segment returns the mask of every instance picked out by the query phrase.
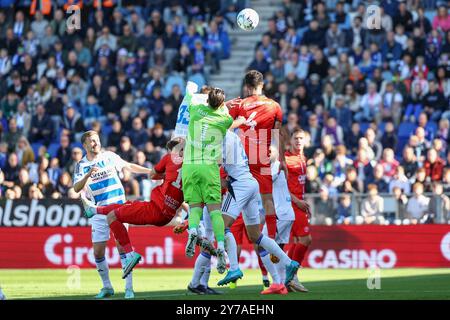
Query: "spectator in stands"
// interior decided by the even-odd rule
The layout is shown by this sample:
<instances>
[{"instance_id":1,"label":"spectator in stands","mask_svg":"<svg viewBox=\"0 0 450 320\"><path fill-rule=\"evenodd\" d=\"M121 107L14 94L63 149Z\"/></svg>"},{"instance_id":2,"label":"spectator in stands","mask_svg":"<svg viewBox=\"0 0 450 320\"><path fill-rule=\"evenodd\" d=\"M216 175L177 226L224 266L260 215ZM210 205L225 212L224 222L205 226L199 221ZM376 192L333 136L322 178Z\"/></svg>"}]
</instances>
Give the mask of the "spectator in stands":
<instances>
[{"instance_id":1,"label":"spectator in stands","mask_svg":"<svg viewBox=\"0 0 450 320\"><path fill-rule=\"evenodd\" d=\"M358 179L358 177L357 170L353 167L348 167L346 171L346 178L345 180L339 188L339 192L344 193L361 193L363 190L362 181Z\"/></svg>"},{"instance_id":2,"label":"spectator in stands","mask_svg":"<svg viewBox=\"0 0 450 320\"><path fill-rule=\"evenodd\" d=\"M343 194L340 198L339 204L337 208L337 213L335 221L338 224L350 225L353 221L352 212L352 204L350 195L346 194Z\"/></svg>"},{"instance_id":3,"label":"spectator in stands","mask_svg":"<svg viewBox=\"0 0 450 320\"><path fill-rule=\"evenodd\" d=\"M62 173L58 180L58 182L56 186L56 191L60 193L62 197L67 197L68 193L68 191L72 186L72 179L70 174L66 171Z\"/></svg>"},{"instance_id":4,"label":"spectator in stands","mask_svg":"<svg viewBox=\"0 0 450 320\"><path fill-rule=\"evenodd\" d=\"M29 163L34 163L35 159L34 153L29 142L26 138L25 136L21 136L18 141L18 142L16 150L16 155L17 153L19 163L22 168L26 168Z\"/></svg>"},{"instance_id":5,"label":"spectator in stands","mask_svg":"<svg viewBox=\"0 0 450 320\"><path fill-rule=\"evenodd\" d=\"M306 173L307 177L306 181L305 186L306 193L318 193L320 190L321 182L318 176L318 172L316 167L312 165L311 165L307 167L307 171Z\"/></svg>"},{"instance_id":6,"label":"spectator in stands","mask_svg":"<svg viewBox=\"0 0 450 320\"><path fill-rule=\"evenodd\" d=\"M384 199L378 195L378 191L377 186L373 184L369 184L367 189L369 196L362 202L361 211L361 215L364 219L364 224L384 224L385 220L383 215L384 209Z\"/></svg>"},{"instance_id":7,"label":"spectator in stands","mask_svg":"<svg viewBox=\"0 0 450 320\"><path fill-rule=\"evenodd\" d=\"M414 224L421 223L423 218L428 211L429 203L431 199L423 195L424 187L422 183L415 183L413 186L413 196L409 199L406 210L407 212L407 216L411 223Z\"/></svg>"},{"instance_id":8,"label":"spectator in stands","mask_svg":"<svg viewBox=\"0 0 450 320\"><path fill-rule=\"evenodd\" d=\"M52 167L57 167L56 172L53 172L53 175L50 175L51 179L56 177L59 179L64 172L68 172L70 173L74 172L75 168L78 163L83 157L83 153L82 149L78 147L74 147L73 149L72 147L71 159L67 162L65 166L62 166L59 162L58 158L54 158L52 159L52 163L49 165ZM58 172L57 168L63 168L63 170ZM56 163L53 163L53 159L56 159ZM55 179L55 184L57 184L56 180Z\"/></svg>"},{"instance_id":9,"label":"spectator in stands","mask_svg":"<svg viewBox=\"0 0 450 320\"><path fill-rule=\"evenodd\" d=\"M36 142L40 142L47 146L49 145L52 138L53 132L53 126L49 115L46 114L46 110L43 104L38 104L36 108L36 114L32 117L30 129L30 135L29 139L32 143Z\"/></svg>"},{"instance_id":10,"label":"spectator in stands","mask_svg":"<svg viewBox=\"0 0 450 320\"><path fill-rule=\"evenodd\" d=\"M424 163L424 167L426 172L426 176L430 178L432 182L433 181L442 181L443 171L445 164L444 160L439 157L437 151L432 148L428 150L427 154L427 158L425 162Z\"/></svg>"},{"instance_id":11,"label":"spectator in stands","mask_svg":"<svg viewBox=\"0 0 450 320\"><path fill-rule=\"evenodd\" d=\"M121 139L124 134L122 129L122 125L120 121L119 120L115 120L112 125L112 130L108 137L106 146L109 148L107 149L116 152L117 150L117 146L121 145L120 144Z\"/></svg>"},{"instance_id":12,"label":"spectator in stands","mask_svg":"<svg viewBox=\"0 0 450 320\"><path fill-rule=\"evenodd\" d=\"M164 148L168 141L167 137L164 134L163 128L161 124L160 125L159 123L154 126L151 138L150 139L151 143L152 142L156 149L160 149Z\"/></svg>"},{"instance_id":13,"label":"spectator in stands","mask_svg":"<svg viewBox=\"0 0 450 320\"><path fill-rule=\"evenodd\" d=\"M438 7L437 14L433 19L432 24L433 29L435 29L441 32L448 32L450 29L450 15L448 14L448 10L445 4L443 3Z\"/></svg>"},{"instance_id":14,"label":"spectator in stands","mask_svg":"<svg viewBox=\"0 0 450 320\"><path fill-rule=\"evenodd\" d=\"M396 150L397 145L398 141L397 135L395 131L394 123L390 121L386 123L384 132L381 138L381 144L383 149L389 148L393 150ZM366 135L367 137L367 132Z\"/></svg>"},{"instance_id":15,"label":"spectator in stands","mask_svg":"<svg viewBox=\"0 0 450 320\"><path fill-rule=\"evenodd\" d=\"M255 58L250 64L247 69L248 70L256 70L264 74L265 74L270 70L270 66L269 62L265 59L263 50L257 50Z\"/></svg>"},{"instance_id":16,"label":"spectator in stands","mask_svg":"<svg viewBox=\"0 0 450 320\"><path fill-rule=\"evenodd\" d=\"M410 194L411 190L411 183L410 181L405 174L404 169L401 165L396 168L396 173L393 178L389 183L389 193L393 192L394 188L399 188L403 191L402 192L406 194Z\"/></svg>"},{"instance_id":17,"label":"spectator in stands","mask_svg":"<svg viewBox=\"0 0 450 320\"><path fill-rule=\"evenodd\" d=\"M444 170L443 178L442 182L444 193L450 193L450 168L448 167L447 166Z\"/></svg>"},{"instance_id":18,"label":"spectator in stands","mask_svg":"<svg viewBox=\"0 0 450 320\"><path fill-rule=\"evenodd\" d=\"M399 162L395 159L394 150L388 148L383 150L383 157L380 163L383 166L384 172L385 177L390 181L395 174L396 174L396 170L399 165Z\"/></svg>"},{"instance_id":19,"label":"spectator in stands","mask_svg":"<svg viewBox=\"0 0 450 320\"><path fill-rule=\"evenodd\" d=\"M3 169L4 177L3 185L7 187L8 188L12 188L19 178L19 173L20 167L18 157L16 153L10 153L8 157L8 161Z\"/></svg>"},{"instance_id":20,"label":"spectator in stands","mask_svg":"<svg viewBox=\"0 0 450 320\"><path fill-rule=\"evenodd\" d=\"M333 225L333 219L335 215L335 209L333 205L333 201L329 198L329 192L327 188L322 187L320 190L320 197L317 199L315 199L314 206L314 214L312 218L315 224L324 225Z\"/></svg>"},{"instance_id":21,"label":"spectator in stands","mask_svg":"<svg viewBox=\"0 0 450 320\"><path fill-rule=\"evenodd\" d=\"M380 113L382 105L382 98L380 94L376 90L376 83L369 83L368 90L367 94L363 95L361 101L361 105L362 113L358 115L358 120L362 120L369 121L376 120L378 124L380 117Z\"/></svg>"},{"instance_id":22,"label":"spectator in stands","mask_svg":"<svg viewBox=\"0 0 450 320\"><path fill-rule=\"evenodd\" d=\"M371 184L376 186L378 191L381 193L387 193L388 191L388 184L386 181L386 179L383 165L379 163L374 167L373 172L373 179L369 180L369 179L364 180L365 186L365 192L369 192L368 187Z\"/></svg>"},{"instance_id":23,"label":"spectator in stands","mask_svg":"<svg viewBox=\"0 0 450 320\"><path fill-rule=\"evenodd\" d=\"M83 120L80 114L76 111L75 107L71 104L69 104L66 108L62 123L63 128L67 131L70 137L70 140L73 141L77 140L77 142L79 137L85 130Z\"/></svg>"},{"instance_id":24,"label":"spectator in stands","mask_svg":"<svg viewBox=\"0 0 450 320\"><path fill-rule=\"evenodd\" d=\"M17 128L24 136L28 136L30 128L32 115L31 117L31 115L27 110L26 106L24 102L20 102L17 107L17 112L13 115L16 120Z\"/></svg>"},{"instance_id":25,"label":"spectator in stands","mask_svg":"<svg viewBox=\"0 0 450 320\"><path fill-rule=\"evenodd\" d=\"M123 136L120 141L120 146L117 152L118 155L123 159L128 162L132 161L135 155L136 151L135 147L133 146L132 146L130 138L127 136Z\"/></svg>"},{"instance_id":26,"label":"spectator in stands","mask_svg":"<svg viewBox=\"0 0 450 320\"><path fill-rule=\"evenodd\" d=\"M400 187L394 187L392 191L393 191L395 201L397 206L396 215L397 218L393 222L397 225L404 224L408 224L409 220L407 219L406 208L408 201L408 197L405 195Z\"/></svg>"},{"instance_id":27,"label":"spectator in stands","mask_svg":"<svg viewBox=\"0 0 450 320\"><path fill-rule=\"evenodd\" d=\"M56 153L56 157L58 158L59 162L59 164L63 167L65 167L68 162L70 161L72 152L70 145L70 140L69 136L63 134L60 138L60 145Z\"/></svg>"},{"instance_id":28,"label":"spectator in stands","mask_svg":"<svg viewBox=\"0 0 450 320\"><path fill-rule=\"evenodd\" d=\"M433 182L433 193L430 199L428 210L430 217L433 221L439 223L444 222L447 215L450 210L450 198L444 194L443 185L439 182Z\"/></svg>"},{"instance_id":29,"label":"spectator in stands","mask_svg":"<svg viewBox=\"0 0 450 320\"><path fill-rule=\"evenodd\" d=\"M50 181L49 177L47 172L43 171L39 176L39 178L38 189L41 190L42 194L43 194L44 198L51 198L52 194L55 192L55 188L54 187Z\"/></svg>"},{"instance_id":30,"label":"spectator in stands","mask_svg":"<svg viewBox=\"0 0 450 320\"><path fill-rule=\"evenodd\" d=\"M374 159L378 161L379 161L382 155L383 148L382 144L378 141L376 139L376 135L375 131L371 128L368 128L366 131L365 136L367 140L368 145L370 148L374 153Z\"/></svg>"},{"instance_id":31,"label":"spectator in stands","mask_svg":"<svg viewBox=\"0 0 450 320\"><path fill-rule=\"evenodd\" d=\"M327 120L326 125L323 127L321 137L328 136L331 138L331 143L335 145L343 144L344 140L344 133L342 127L338 125L335 118L331 117L330 116Z\"/></svg>"},{"instance_id":32,"label":"spectator in stands","mask_svg":"<svg viewBox=\"0 0 450 320\"><path fill-rule=\"evenodd\" d=\"M360 148L357 153L356 158L354 161L354 167L355 167L357 171L358 179L362 181L366 180L366 179L370 181L373 177L373 162L369 158L367 154L367 149L361 148Z\"/></svg>"},{"instance_id":33,"label":"spectator in stands","mask_svg":"<svg viewBox=\"0 0 450 320\"><path fill-rule=\"evenodd\" d=\"M1 101L0 105L0 109L2 112L4 117L8 119L12 117L14 113L18 112L17 111L17 107L20 101L14 91L9 91L7 95Z\"/></svg>"},{"instance_id":34,"label":"spectator in stands","mask_svg":"<svg viewBox=\"0 0 450 320\"><path fill-rule=\"evenodd\" d=\"M18 129L17 125L17 121L16 118L11 118L8 122L8 132L2 135L2 142L7 143L8 147L8 152L12 152L15 150L20 137L22 136L22 132Z\"/></svg>"},{"instance_id":35,"label":"spectator in stands","mask_svg":"<svg viewBox=\"0 0 450 320\"><path fill-rule=\"evenodd\" d=\"M138 149L142 148L147 141L148 139L148 134L142 123L142 119L138 117L136 117L135 119L134 117L132 124L132 128L131 130L127 132L127 136L130 138L132 145L136 146Z\"/></svg>"}]
</instances>

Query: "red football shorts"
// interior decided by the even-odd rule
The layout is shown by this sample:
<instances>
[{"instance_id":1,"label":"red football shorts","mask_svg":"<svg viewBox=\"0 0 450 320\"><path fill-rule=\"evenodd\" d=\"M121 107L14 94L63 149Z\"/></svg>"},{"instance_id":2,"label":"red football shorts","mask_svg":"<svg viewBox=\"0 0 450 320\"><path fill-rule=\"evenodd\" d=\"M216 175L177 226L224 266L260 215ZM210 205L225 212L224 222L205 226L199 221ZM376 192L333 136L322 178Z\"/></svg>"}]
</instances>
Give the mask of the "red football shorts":
<instances>
[{"instance_id":1,"label":"red football shorts","mask_svg":"<svg viewBox=\"0 0 450 320\"><path fill-rule=\"evenodd\" d=\"M257 181L259 185L259 189L261 194L271 194L273 189L273 185L270 165L267 166L263 165L249 165L250 171L252 175Z\"/></svg>"},{"instance_id":2,"label":"red football shorts","mask_svg":"<svg viewBox=\"0 0 450 320\"><path fill-rule=\"evenodd\" d=\"M230 229L236 241L236 245L240 245L244 244L244 238L246 241L245 243L250 243L245 226L245 224L241 213L238 217L233 223Z\"/></svg>"},{"instance_id":3,"label":"red football shorts","mask_svg":"<svg viewBox=\"0 0 450 320\"><path fill-rule=\"evenodd\" d=\"M157 205L153 202L139 201L135 201L130 203L127 203L115 210L117 220L123 223L127 223L135 225L145 225L164 226L172 220L173 216L164 213L164 210Z\"/></svg>"},{"instance_id":4,"label":"red football shorts","mask_svg":"<svg viewBox=\"0 0 450 320\"><path fill-rule=\"evenodd\" d=\"M296 237L301 237L308 236L310 233L310 226L308 218L308 216L305 212L301 210L293 203L292 204L295 214L295 220L292 227L291 232L291 236Z\"/></svg>"}]
</instances>

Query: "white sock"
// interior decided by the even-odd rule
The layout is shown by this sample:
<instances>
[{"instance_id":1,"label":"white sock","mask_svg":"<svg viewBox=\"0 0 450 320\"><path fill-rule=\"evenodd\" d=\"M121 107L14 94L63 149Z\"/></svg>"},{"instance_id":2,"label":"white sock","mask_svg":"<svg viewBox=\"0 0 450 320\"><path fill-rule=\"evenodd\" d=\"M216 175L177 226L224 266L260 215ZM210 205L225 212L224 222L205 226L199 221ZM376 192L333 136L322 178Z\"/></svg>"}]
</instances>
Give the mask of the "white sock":
<instances>
[{"instance_id":1,"label":"white sock","mask_svg":"<svg viewBox=\"0 0 450 320\"><path fill-rule=\"evenodd\" d=\"M125 279L125 289L129 289L133 290L132 277L132 273L131 271ZM120 254L120 259L122 267L123 268L125 268L126 262L127 257L130 253L126 254Z\"/></svg>"},{"instance_id":2,"label":"white sock","mask_svg":"<svg viewBox=\"0 0 450 320\"><path fill-rule=\"evenodd\" d=\"M284 266L286 266L290 264L291 260L286 254L273 239L270 238L262 234L257 242L258 245L262 247L268 252L272 254L280 259L280 263Z\"/></svg>"},{"instance_id":3,"label":"white sock","mask_svg":"<svg viewBox=\"0 0 450 320\"><path fill-rule=\"evenodd\" d=\"M226 228L225 233L225 237L227 250L227 253L230 265L230 271L233 271L238 269L239 268L239 264L237 254L237 245L234 236L230 230Z\"/></svg>"},{"instance_id":4,"label":"white sock","mask_svg":"<svg viewBox=\"0 0 450 320\"><path fill-rule=\"evenodd\" d=\"M272 277L272 282L276 284L280 284L282 282L281 281L276 268L272 262L270 258L270 256L267 251L264 251L259 253L262 261L265 267Z\"/></svg>"},{"instance_id":5,"label":"white sock","mask_svg":"<svg viewBox=\"0 0 450 320\"><path fill-rule=\"evenodd\" d=\"M211 269L211 265L209 262L208 264L205 268L202 277L201 275L200 284L203 285L206 289L208 286L209 279L210 277Z\"/></svg>"},{"instance_id":6,"label":"white sock","mask_svg":"<svg viewBox=\"0 0 450 320\"><path fill-rule=\"evenodd\" d=\"M109 274L109 267L107 262L105 258L101 258L103 259L95 259L96 267L97 265L97 270L100 276L103 283L103 287L106 288L112 288L112 285L110 281Z\"/></svg>"},{"instance_id":7,"label":"white sock","mask_svg":"<svg viewBox=\"0 0 450 320\"><path fill-rule=\"evenodd\" d=\"M280 278L281 283L284 283L286 278L286 269L285 265L284 265L280 262L276 264L273 265L276 267L278 274Z\"/></svg>"},{"instance_id":8,"label":"white sock","mask_svg":"<svg viewBox=\"0 0 450 320\"><path fill-rule=\"evenodd\" d=\"M195 228L190 228L192 229L188 229L188 233L189 235L193 234L198 235L197 229Z\"/></svg>"},{"instance_id":9,"label":"white sock","mask_svg":"<svg viewBox=\"0 0 450 320\"><path fill-rule=\"evenodd\" d=\"M197 287L200 283L200 281L207 267L210 266L210 261L211 257L208 253L203 252L197 257L194 268L194 273L191 282L191 286L193 287Z\"/></svg>"},{"instance_id":10,"label":"white sock","mask_svg":"<svg viewBox=\"0 0 450 320\"><path fill-rule=\"evenodd\" d=\"M224 242L225 241L217 241L217 249L224 251L225 251Z\"/></svg>"}]
</instances>

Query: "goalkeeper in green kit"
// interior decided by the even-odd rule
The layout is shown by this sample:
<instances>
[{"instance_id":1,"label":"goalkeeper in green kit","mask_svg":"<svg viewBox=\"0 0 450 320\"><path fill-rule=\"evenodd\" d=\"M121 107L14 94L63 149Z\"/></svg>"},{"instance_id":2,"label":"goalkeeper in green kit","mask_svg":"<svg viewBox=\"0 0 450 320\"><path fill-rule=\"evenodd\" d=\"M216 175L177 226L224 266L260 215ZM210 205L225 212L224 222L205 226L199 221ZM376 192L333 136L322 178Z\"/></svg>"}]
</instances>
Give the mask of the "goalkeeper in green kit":
<instances>
[{"instance_id":1,"label":"goalkeeper in green kit","mask_svg":"<svg viewBox=\"0 0 450 320\"><path fill-rule=\"evenodd\" d=\"M195 246L198 236L198 228L203 212L203 206L206 206L210 215L214 233L217 243L217 268L219 273L226 272L226 265L224 243L225 239L224 230L224 223L221 210L221 187L219 162L222 158L222 143L227 130L240 124L244 119L237 119L233 125L233 118L229 115L228 110L224 104L225 97L223 89L212 88L208 94L208 103L191 101L189 105L189 113L190 117L182 170L182 178L184 198L190 208L189 218L188 239L186 246L186 256L191 257L195 255Z\"/></svg>"}]
</instances>

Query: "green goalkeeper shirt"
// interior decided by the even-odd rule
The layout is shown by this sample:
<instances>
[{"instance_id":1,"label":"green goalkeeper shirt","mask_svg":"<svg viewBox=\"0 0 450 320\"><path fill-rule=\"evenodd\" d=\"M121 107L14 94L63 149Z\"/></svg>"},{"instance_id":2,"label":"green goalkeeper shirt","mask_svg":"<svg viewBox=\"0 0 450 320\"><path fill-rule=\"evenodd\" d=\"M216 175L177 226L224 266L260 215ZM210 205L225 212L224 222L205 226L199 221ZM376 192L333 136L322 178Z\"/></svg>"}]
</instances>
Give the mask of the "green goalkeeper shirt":
<instances>
[{"instance_id":1,"label":"green goalkeeper shirt","mask_svg":"<svg viewBox=\"0 0 450 320\"><path fill-rule=\"evenodd\" d=\"M190 118L189 122L188 133L186 140L186 145L184 155L184 164L217 164L219 159L221 159L222 147L223 140L227 130L233 124L233 118L229 115L228 110L224 105L216 110L214 110L205 103L205 100L198 99L192 99L189 109L189 114Z\"/></svg>"}]
</instances>

